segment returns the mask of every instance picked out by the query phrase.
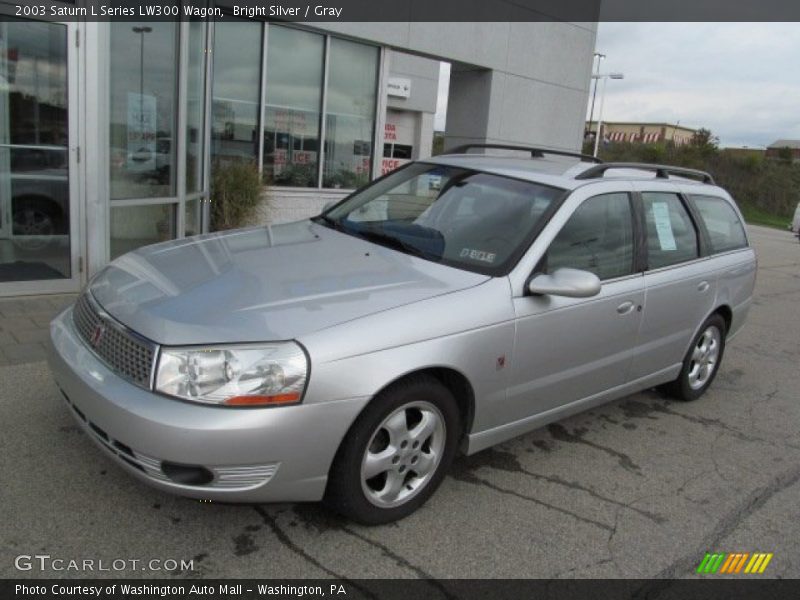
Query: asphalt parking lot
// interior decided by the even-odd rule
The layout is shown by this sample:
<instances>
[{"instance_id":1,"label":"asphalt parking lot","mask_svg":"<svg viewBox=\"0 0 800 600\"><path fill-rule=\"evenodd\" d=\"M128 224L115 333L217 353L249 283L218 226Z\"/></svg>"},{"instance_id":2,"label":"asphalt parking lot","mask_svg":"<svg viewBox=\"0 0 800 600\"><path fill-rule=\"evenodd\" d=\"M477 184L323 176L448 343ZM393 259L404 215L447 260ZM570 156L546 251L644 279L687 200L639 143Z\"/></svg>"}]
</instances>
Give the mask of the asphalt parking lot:
<instances>
[{"instance_id":1,"label":"asphalt parking lot","mask_svg":"<svg viewBox=\"0 0 800 600\"><path fill-rule=\"evenodd\" d=\"M0 577L311 577L494 578L608 577L649 578L691 577L706 552L771 552L775 555L763 577L800 577L800 395L797 384L800 371L800 243L787 232L752 227L750 232L760 258L756 297L747 326L728 347L719 376L707 395L695 403L672 402L654 391L638 394L552 425L472 457L460 457L437 494L423 509L400 523L369 529L343 521L314 504L244 506L204 503L167 495L142 485L114 465L79 430L57 392L45 362L0 366ZM106 572L15 570L14 557L36 554L75 560L156 559L193 560L193 570L152 571L148 568Z\"/></svg>"}]
</instances>

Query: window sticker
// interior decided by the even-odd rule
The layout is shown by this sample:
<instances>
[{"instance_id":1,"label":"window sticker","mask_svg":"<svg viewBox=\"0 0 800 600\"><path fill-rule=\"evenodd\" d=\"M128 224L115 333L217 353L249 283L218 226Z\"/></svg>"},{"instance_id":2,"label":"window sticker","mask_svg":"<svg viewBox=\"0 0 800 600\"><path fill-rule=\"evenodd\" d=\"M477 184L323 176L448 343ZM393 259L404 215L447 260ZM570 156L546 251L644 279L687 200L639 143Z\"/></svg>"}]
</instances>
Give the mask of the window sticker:
<instances>
[{"instance_id":1,"label":"window sticker","mask_svg":"<svg viewBox=\"0 0 800 600\"><path fill-rule=\"evenodd\" d=\"M661 251L672 251L677 250L676 244L672 228L668 205L666 202L652 202L652 208L656 230L658 237Z\"/></svg>"},{"instance_id":2,"label":"window sticker","mask_svg":"<svg viewBox=\"0 0 800 600\"><path fill-rule=\"evenodd\" d=\"M460 253L460 257L490 263L494 263L496 257L496 253L491 253L479 250L472 249L468 248L463 248Z\"/></svg>"}]
</instances>

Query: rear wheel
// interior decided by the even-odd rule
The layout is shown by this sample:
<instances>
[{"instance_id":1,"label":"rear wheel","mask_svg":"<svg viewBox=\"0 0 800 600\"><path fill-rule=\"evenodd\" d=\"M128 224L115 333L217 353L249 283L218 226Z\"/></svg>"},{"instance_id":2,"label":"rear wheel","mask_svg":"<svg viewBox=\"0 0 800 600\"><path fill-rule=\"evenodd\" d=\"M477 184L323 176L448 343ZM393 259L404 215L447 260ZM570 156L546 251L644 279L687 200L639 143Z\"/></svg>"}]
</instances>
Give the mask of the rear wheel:
<instances>
[{"instance_id":1,"label":"rear wheel","mask_svg":"<svg viewBox=\"0 0 800 600\"><path fill-rule=\"evenodd\" d=\"M667 393L681 400L688 401L697 399L708 389L716 375L723 356L725 344L726 325L724 319L717 313L707 319L694 339L686 355L681 372L676 380L667 384L663 388Z\"/></svg>"},{"instance_id":2,"label":"rear wheel","mask_svg":"<svg viewBox=\"0 0 800 600\"><path fill-rule=\"evenodd\" d=\"M380 524L403 518L418 508L433 494L440 483L454 455L460 430L460 419L454 398L447 388L432 377L418 376L395 384L377 396L353 425L337 454L330 475L325 501L330 507L351 519L366 524Z\"/></svg>"}]
</instances>

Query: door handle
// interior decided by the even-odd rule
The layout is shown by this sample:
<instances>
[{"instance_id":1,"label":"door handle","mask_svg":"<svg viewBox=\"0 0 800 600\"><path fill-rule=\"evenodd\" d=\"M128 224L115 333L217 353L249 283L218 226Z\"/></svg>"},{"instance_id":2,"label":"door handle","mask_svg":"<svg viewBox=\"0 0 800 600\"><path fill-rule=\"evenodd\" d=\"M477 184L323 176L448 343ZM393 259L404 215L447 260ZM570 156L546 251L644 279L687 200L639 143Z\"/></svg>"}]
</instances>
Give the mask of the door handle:
<instances>
[{"instance_id":1,"label":"door handle","mask_svg":"<svg viewBox=\"0 0 800 600\"><path fill-rule=\"evenodd\" d=\"M710 286L708 282L706 281L702 281L698 286L697 288L699 292L703 293L707 291L708 290Z\"/></svg>"},{"instance_id":2,"label":"door handle","mask_svg":"<svg viewBox=\"0 0 800 600\"><path fill-rule=\"evenodd\" d=\"M616 310L620 315L624 315L630 313L634 308L634 303L630 301L626 301L618 306Z\"/></svg>"}]
</instances>

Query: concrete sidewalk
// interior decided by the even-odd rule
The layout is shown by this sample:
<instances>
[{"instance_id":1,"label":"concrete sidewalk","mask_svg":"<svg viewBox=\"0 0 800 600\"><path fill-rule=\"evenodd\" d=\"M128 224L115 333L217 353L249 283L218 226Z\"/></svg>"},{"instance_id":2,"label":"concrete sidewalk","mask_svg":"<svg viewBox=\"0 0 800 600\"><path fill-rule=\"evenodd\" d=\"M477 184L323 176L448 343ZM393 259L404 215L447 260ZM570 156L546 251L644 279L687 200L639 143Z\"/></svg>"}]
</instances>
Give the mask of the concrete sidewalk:
<instances>
[{"instance_id":1,"label":"concrete sidewalk","mask_svg":"<svg viewBox=\"0 0 800 600\"><path fill-rule=\"evenodd\" d=\"M76 300L76 294L63 294L65 295L30 296L4 299L0 297L0 366L19 364L43 360L45 359L45 343L47 339L49 322L64 308Z\"/></svg>"}]
</instances>

